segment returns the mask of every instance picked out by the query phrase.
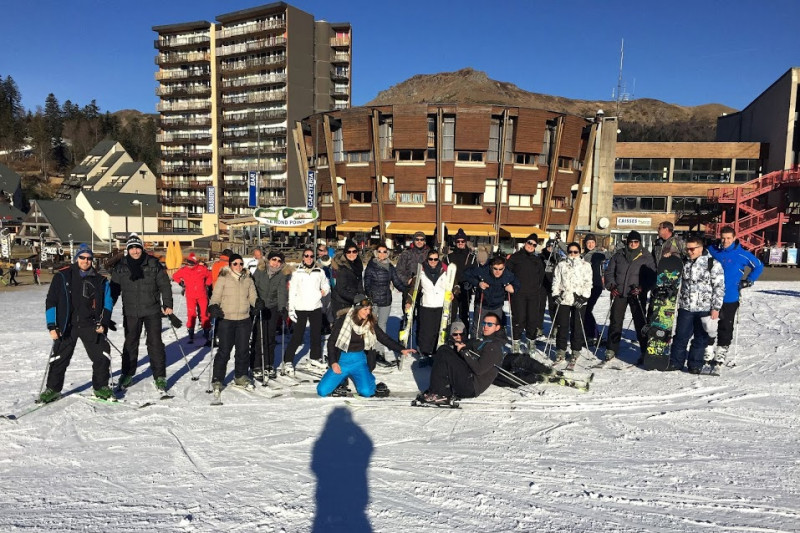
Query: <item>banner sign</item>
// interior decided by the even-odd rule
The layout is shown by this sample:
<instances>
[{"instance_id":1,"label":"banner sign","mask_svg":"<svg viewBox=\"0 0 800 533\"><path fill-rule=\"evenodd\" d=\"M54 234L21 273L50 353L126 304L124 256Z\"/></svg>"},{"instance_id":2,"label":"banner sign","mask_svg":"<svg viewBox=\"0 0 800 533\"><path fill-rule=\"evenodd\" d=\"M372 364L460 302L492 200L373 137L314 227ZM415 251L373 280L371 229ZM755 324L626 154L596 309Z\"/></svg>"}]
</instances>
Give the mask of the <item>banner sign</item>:
<instances>
[{"instance_id":1,"label":"banner sign","mask_svg":"<svg viewBox=\"0 0 800 533\"><path fill-rule=\"evenodd\" d=\"M257 197L258 191L258 175L257 171L249 171L248 177L249 197L248 203L248 207L258 207Z\"/></svg>"},{"instance_id":2,"label":"banner sign","mask_svg":"<svg viewBox=\"0 0 800 533\"><path fill-rule=\"evenodd\" d=\"M313 209L315 206L315 201L316 193L315 189L316 179L316 171L308 171L307 180L307 203L306 207L309 209Z\"/></svg>"},{"instance_id":3,"label":"banner sign","mask_svg":"<svg viewBox=\"0 0 800 533\"><path fill-rule=\"evenodd\" d=\"M648 227L652 225L652 218L648 217L617 217L617 226L646 226Z\"/></svg>"},{"instance_id":4,"label":"banner sign","mask_svg":"<svg viewBox=\"0 0 800 533\"><path fill-rule=\"evenodd\" d=\"M254 211L254 216L259 222L270 226L287 227L292 227L301 226L312 222L318 218L318 211L314 209L309 209L305 207L271 207L269 208L259 208Z\"/></svg>"},{"instance_id":5,"label":"banner sign","mask_svg":"<svg viewBox=\"0 0 800 533\"><path fill-rule=\"evenodd\" d=\"M214 186L207 186L207 200L206 213L211 214L216 214L216 192Z\"/></svg>"}]
</instances>

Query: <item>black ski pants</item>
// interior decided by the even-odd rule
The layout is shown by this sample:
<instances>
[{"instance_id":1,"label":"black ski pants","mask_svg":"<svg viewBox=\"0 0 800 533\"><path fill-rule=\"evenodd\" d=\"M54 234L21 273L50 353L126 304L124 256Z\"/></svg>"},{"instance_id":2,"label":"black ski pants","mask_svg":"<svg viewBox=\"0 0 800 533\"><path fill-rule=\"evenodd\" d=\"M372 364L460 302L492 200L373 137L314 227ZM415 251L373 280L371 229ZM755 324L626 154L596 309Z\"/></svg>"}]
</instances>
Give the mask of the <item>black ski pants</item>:
<instances>
[{"instance_id":1,"label":"black ski pants","mask_svg":"<svg viewBox=\"0 0 800 533\"><path fill-rule=\"evenodd\" d=\"M438 349L433 359L433 365L431 370L429 391L441 396L465 398L476 397L472 372L465 360L450 346L444 345Z\"/></svg>"},{"instance_id":2,"label":"black ski pants","mask_svg":"<svg viewBox=\"0 0 800 533\"><path fill-rule=\"evenodd\" d=\"M593 314L593 310L597 302L603 291L603 286L597 286L593 287L585 308L584 325L584 329L587 339L591 339L596 338L599 334L599 332L596 319Z\"/></svg>"},{"instance_id":3,"label":"black ski pants","mask_svg":"<svg viewBox=\"0 0 800 533\"><path fill-rule=\"evenodd\" d=\"M469 308L472 292L471 290L465 290L462 286L458 294L459 295L454 295L454 299L452 303L452 309L456 311L459 319L464 323L466 331L469 331L470 320L469 319Z\"/></svg>"},{"instance_id":4,"label":"black ski pants","mask_svg":"<svg viewBox=\"0 0 800 533\"><path fill-rule=\"evenodd\" d=\"M621 296L614 298L611 307L611 314L608 339L607 344L607 350L618 352L626 310L630 308L639 345L642 354L646 353L647 345L647 336L641 332L646 324L643 308L646 304L646 297L643 293L638 296L631 296L625 297Z\"/></svg>"},{"instance_id":5,"label":"black ski pants","mask_svg":"<svg viewBox=\"0 0 800 533\"><path fill-rule=\"evenodd\" d=\"M719 319L717 337L717 346L728 347L732 344L734 330L734 326L736 314L739 307L739 301L733 302L723 303L719 315ZM709 345L713 345L713 340L712 338Z\"/></svg>"},{"instance_id":6,"label":"black ski pants","mask_svg":"<svg viewBox=\"0 0 800 533\"><path fill-rule=\"evenodd\" d=\"M311 311L296 311L297 317L297 321L294 325L292 335L288 346L283 356L284 362L293 362L295 353L303 341L307 325L310 330L310 358L321 361L322 357L321 341L322 337L321 333L322 327L322 309L319 308Z\"/></svg>"},{"instance_id":7,"label":"black ski pants","mask_svg":"<svg viewBox=\"0 0 800 533\"><path fill-rule=\"evenodd\" d=\"M520 340L523 331L525 331L527 340L535 340L537 329L541 321L539 317L540 311L540 299L545 294L523 294L516 292L511 296L511 308L513 331L513 340Z\"/></svg>"},{"instance_id":8,"label":"black ski pants","mask_svg":"<svg viewBox=\"0 0 800 533\"><path fill-rule=\"evenodd\" d=\"M218 350L214 358L213 381L223 383L227 371L227 366L232 349L235 349L234 364L234 377L248 376L249 367L249 344L253 321L248 318L238 320L223 320L217 323L217 330L219 342Z\"/></svg>"},{"instance_id":9,"label":"black ski pants","mask_svg":"<svg viewBox=\"0 0 800 533\"><path fill-rule=\"evenodd\" d=\"M95 325L77 326L72 325L58 340L54 341L54 351L53 356L55 360L50 363L47 381L47 388L60 392L64 386L65 373L75 349L78 339L82 342L89 358L92 362L92 388L97 389L108 386L110 375L110 361L109 357L110 347L105 337L97 333Z\"/></svg>"},{"instance_id":10,"label":"black ski pants","mask_svg":"<svg viewBox=\"0 0 800 533\"><path fill-rule=\"evenodd\" d=\"M267 367L272 367L274 362L277 335L276 334L278 321L281 316L277 307L261 310L260 319L256 317L252 338L250 356L250 367L256 370L261 370L262 366L262 352L264 362Z\"/></svg>"},{"instance_id":11,"label":"black ski pants","mask_svg":"<svg viewBox=\"0 0 800 533\"><path fill-rule=\"evenodd\" d=\"M418 312L418 331L417 346L419 351L425 355L433 355L436 351L440 328L443 308L430 308L419 305Z\"/></svg>"},{"instance_id":12,"label":"black ski pants","mask_svg":"<svg viewBox=\"0 0 800 533\"><path fill-rule=\"evenodd\" d=\"M574 357L584 346L583 316L584 308L578 308L561 304L558 308L556 320L557 327L556 346L557 350L566 350L568 341L568 335L571 331L570 343Z\"/></svg>"},{"instance_id":13,"label":"black ski pants","mask_svg":"<svg viewBox=\"0 0 800 533\"><path fill-rule=\"evenodd\" d=\"M139 344L143 327L146 333L146 346L153 378L166 377L166 362L165 347L161 337L162 329L162 316L160 313L142 317L123 316L125 339L122 358L122 374L128 376L135 375L138 364L138 358Z\"/></svg>"}]
</instances>

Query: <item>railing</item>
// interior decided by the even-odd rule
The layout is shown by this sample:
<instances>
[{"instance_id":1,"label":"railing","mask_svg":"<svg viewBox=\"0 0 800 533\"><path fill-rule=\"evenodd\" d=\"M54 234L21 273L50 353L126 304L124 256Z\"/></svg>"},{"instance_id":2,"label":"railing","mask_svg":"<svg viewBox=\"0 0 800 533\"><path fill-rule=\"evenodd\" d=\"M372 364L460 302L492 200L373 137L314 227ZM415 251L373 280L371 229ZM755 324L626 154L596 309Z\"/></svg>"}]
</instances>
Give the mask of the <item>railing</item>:
<instances>
[{"instance_id":1,"label":"railing","mask_svg":"<svg viewBox=\"0 0 800 533\"><path fill-rule=\"evenodd\" d=\"M271 73L273 74L247 76L239 78L226 78L222 80L222 88L228 88L243 87L275 83L281 83L286 81L286 73Z\"/></svg>"},{"instance_id":2,"label":"railing","mask_svg":"<svg viewBox=\"0 0 800 533\"><path fill-rule=\"evenodd\" d=\"M349 79L349 69L335 68L331 68L330 71L331 78L335 80L338 79Z\"/></svg>"},{"instance_id":3,"label":"railing","mask_svg":"<svg viewBox=\"0 0 800 533\"><path fill-rule=\"evenodd\" d=\"M155 73L155 79L161 81L159 80L182 79L196 77L210 77L210 69L198 68L193 69L184 69L160 70Z\"/></svg>"},{"instance_id":4,"label":"railing","mask_svg":"<svg viewBox=\"0 0 800 533\"><path fill-rule=\"evenodd\" d=\"M223 165L223 170L226 172L245 172L253 170L255 171L270 172L280 172L286 169L286 163L273 163L261 162L260 165L255 162L250 163L245 163L227 164Z\"/></svg>"},{"instance_id":5,"label":"railing","mask_svg":"<svg viewBox=\"0 0 800 533\"><path fill-rule=\"evenodd\" d=\"M337 62L350 62L350 54L347 52L335 52L332 58L332 61Z\"/></svg>"},{"instance_id":6,"label":"railing","mask_svg":"<svg viewBox=\"0 0 800 533\"><path fill-rule=\"evenodd\" d=\"M330 46L335 47L339 47L350 46L351 42L351 37L341 37L337 38L335 37L330 39Z\"/></svg>"},{"instance_id":7,"label":"railing","mask_svg":"<svg viewBox=\"0 0 800 533\"><path fill-rule=\"evenodd\" d=\"M194 127L211 126L211 117L195 118L190 118L179 116L171 116L169 117L162 117L160 120L161 127Z\"/></svg>"},{"instance_id":8,"label":"railing","mask_svg":"<svg viewBox=\"0 0 800 533\"><path fill-rule=\"evenodd\" d=\"M243 43L239 43L217 47L216 52L218 57L235 54L239 54L252 52L275 47L285 46L286 42L286 38L282 36L275 36L270 38L251 41Z\"/></svg>"},{"instance_id":9,"label":"railing","mask_svg":"<svg viewBox=\"0 0 800 533\"><path fill-rule=\"evenodd\" d=\"M177 85L161 87L156 89L156 96L183 95L193 95L206 94L210 93L211 89L210 85L194 85L190 86Z\"/></svg>"},{"instance_id":10,"label":"railing","mask_svg":"<svg viewBox=\"0 0 800 533\"><path fill-rule=\"evenodd\" d=\"M203 61L210 61L210 52L186 52L184 53L172 53L160 54L155 57L155 64L159 65L179 63L183 63Z\"/></svg>"},{"instance_id":11,"label":"railing","mask_svg":"<svg viewBox=\"0 0 800 533\"><path fill-rule=\"evenodd\" d=\"M206 43L210 43L210 35L189 35L187 36L163 36L154 41L154 47L159 48L176 47Z\"/></svg>"},{"instance_id":12,"label":"railing","mask_svg":"<svg viewBox=\"0 0 800 533\"><path fill-rule=\"evenodd\" d=\"M210 157L212 154L212 150L193 150L162 150L161 158L170 158L179 157L187 159L198 158Z\"/></svg>"},{"instance_id":13,"label":"railing","mask_svg":"<svg viewBox=\"0 0 800 533\"><path fill-rule=\"evenodd\" d=\"M261 146L259 150L259 146L235 147L227 147L221 148L219 152L221 156L244 155L248 155L257 156L259 153L262 154L285 153L286 149L286 145L276 145L274 146Z\"/></svg>"},{"instance_id":14,"label":"railing","mask_svg":"<svg viewBox=\"0 0 800 533\"><path fill-rule=\"evenodd\" d=\"M285 63L286 59L284 53L263 58L250 58L242 60L232 61L222 61L219 66L221 72L229 72L247 69L257 67L263 67Z\"/></svg>"},{"instance_id":15,"label":"railing","mask_svg":"<svg viewBox=\"0 0 800 533\"><path fill-rule=\"evenodd\" d=\"M278 19L276 20L255 21L233 27L217 30L216 35L216 39L221 39L238 36L261 31L286 28L286 21Z\"/></svg>"},{"instance_id":16,"label":"railing","mask_svg":"<svg viewBox=\"0 0 800 533\"><path fill-rule=\"evenodd\" d=\"M286 109L274 109L276 110L260 111L228 112L224 113L221 120L226 123L243 122L249 122L266 120L281 119L286 117L287 113Z\"/></svg>"},{"instance_id":17,"label":"railing","mask_svg":"<svg viewBox=\"0 0 800 533\"><path fill-rule=\"evenodd\" d=\"M259 135L263 137L272 136L285 136L287 131L285 127L273 128L261 129L260 132L255 128L250 128L227 131L223 131L222 135L224 139L232 138L251 137L255 137Z\"/></svg>"},{"instance_id":18,"label":"railing","mask_svg":"<svg viewBox=\"0 0 800 533\"><path fill-rule=\"evenodd\" d=\"M168 165L166 166L162 165L162 174L183 174L187 173L194 174L210 174L212 171L212 165Z\"/></svg>"},{"instance_id":19,"label":"railing","mask_svg":"<svg viewBox=\"0 0 800 533\"><path fill-rule=\"evenodd\" d=\"M287 93L285 89L280 90L270 91L261 91L253 93L227 95L223 95L222 102L225 105L248 103L259 103L271 101L281 101L286 99Z\"/></svg>"},{"instance_id":20,"label":"railing","mask_svg":"<svg viewBox=\"0 0 800 533\"><path fill-rule=\"evenodd\" d=\"M162 143L163 142L190 141L209 140L212 135L210 131L208 132L197 133L181 132L173 132L157 134L156 137L156 142Z\"/></svg>"},{"instance_id":21,"label":"railing","mask_svg":"<svg viewBox=\"0 0 800 533\"><path fill-rule=\"evenodd\" d=\"M157 105L157 111L173 111L196 110L203 110L211 108L211 100L192 100L194 101L178 102L162 102Z\"/></svg>"}]
</instances>

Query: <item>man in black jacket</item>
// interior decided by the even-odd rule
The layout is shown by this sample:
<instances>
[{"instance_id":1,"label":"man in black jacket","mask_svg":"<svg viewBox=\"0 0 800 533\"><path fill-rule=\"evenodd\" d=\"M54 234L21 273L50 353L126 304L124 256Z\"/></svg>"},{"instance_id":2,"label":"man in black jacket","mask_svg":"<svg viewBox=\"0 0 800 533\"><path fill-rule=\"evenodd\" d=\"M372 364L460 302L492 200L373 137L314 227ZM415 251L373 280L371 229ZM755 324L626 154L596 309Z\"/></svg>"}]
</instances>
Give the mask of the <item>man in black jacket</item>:
<instances>
[{"instance_id":1,"label":"man in black jacket","mask_svg":"<svg viewBox=\"0 0 800 533\"><path fill-rule=\"evenodd\" d=\"M57 400L63 387L65 374L79 338L92 362L92 381L95 397L107 400L113 398L113 392L108 385L110 374L109 344L104 336L109 325L113 306L108 283L92 266L93 254L91 248L82 243L75 254L76 262L57 271L50 285L46 299L46 316L47 326L54 344L47 377L47 387L40 396L40 402L45 403Z\"/></svg>"},{"instance_id":2,"label":"man in black jacket","mask_svg":"<svg viewBox=\"0 0 800 533\"><path fill-rule=\"evenodd\" d=\"M531 354L535 349L535 340L537 336L537 329L540 323L540 300L546 297L544 290L544 278L545 272L544 265L540 257L535 254L538 239L535 234L531 234L527 238L522 248L513 254L507 262L507 267L519 280L520 288L511 296L511 304L513 332L513 353L520 353L520 339L524 330L528 341L528 350Z\"/></svg>"},{"instance_id":3,"label":"man in black jacket","mask_svg":"<svg viewBox=\"0 0 800 533\"><path fill-rule=\"evenodd\" d=\"M467 332L469 329L469 306L472 293L472 287L469 283L465 281L464 275L467 269L477 264L475 253L467 247L467 235L460 227L454 238L455 249L451 250L442 262L447 265L455 265L457 270L454 284L452 308L457 310L457 315L461 322L466 325Z\"/></svg>"},{"instance_id":4,"label":"man in black jacket","mask_svg":"<svg viewBox=\"0 0 800 533\"><path fill-rule=\"evenodd\" d=\"M162 316L172 314L173 301L169 277L164 268L156 258L145 253L142 240L133 232L126 243L127 256L123 257L112 269L111 288L114 303L122 295L125 338L122 359L122 374L119 381L120 390L131 386L138 364L138 351L140 338L143 327L146 331L146 342L152 373L156 388L162 392L167 388L165 347L161 337L162 323Z\"/></svg>"},{"instance_id":5,"label":"man in black jacket","mask_svg":"<svg viewBox=\"0 0 800 533\"><path fill-rule=\"evenodd\" d=\"M630 307L641 352L640 362L647 347L647 336L642 333L646 320L644 309L647 301L647 292L655 282L655 265L652 255L641 246L641 238L638 231L633 230L628 233L625 247L613 255L605 272L605 283L612 296L610 325L605 360L614 359L618 350L626 309Z\"/></svg>"},{"instance_id":6,"label":"man in black jacket","mask_svg":"<svg viewBox=\"0 0 800 533\"><path fill-rule=\"evenodd\" d=\"M587 234L584 239L584 254L583 259L591 265L592 269L593 278L591 294L586 305L584 325L584 329L586 337L590 345L598 342L598 331L596 319L593 314L593 310L603 290L603 271L604 263L610 258L607 253L596 248L596 238L594 234Z\"/></svg>"},{"instance_id":7,"label":"man in black jacket","mask_svg":"<svg viewBox=\"0 0 800 533\"><path fill-rule=\"evenodd\" d=\"M503 347L507 340L499 315L489 311L481 322L483 339L468 340L453 337L453 346L445 344L438 349L435 355L431 372L429 389L417 397L418 402L445 405L452 403L455 398L471 398L479 396L494 382L498 372L496 367L503 362ZM451 335L458 332L451 331Z\"/></svg>"}]
</instances>

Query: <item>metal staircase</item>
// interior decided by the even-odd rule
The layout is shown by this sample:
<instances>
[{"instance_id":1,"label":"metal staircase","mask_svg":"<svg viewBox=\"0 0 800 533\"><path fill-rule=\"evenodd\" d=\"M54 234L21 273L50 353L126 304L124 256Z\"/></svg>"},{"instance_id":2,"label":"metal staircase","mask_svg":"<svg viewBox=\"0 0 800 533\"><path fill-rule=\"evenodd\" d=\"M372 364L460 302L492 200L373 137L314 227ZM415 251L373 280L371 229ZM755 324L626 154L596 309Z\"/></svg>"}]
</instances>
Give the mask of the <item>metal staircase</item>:
<instances>
[{"instance_id":1,"label":"metal staircase","mask_svg":"<svg viewBox=\"0 0 800 533\"><path fill-rule=\"evenodd\" d=\"M793 217L786 213L783 205L769 206L766 203L768 193L786 187L800 187L800 168L772 172L737 187L708 189L707 201L718 204L722 207L728 206L728 209L723 209L719 221L707 223L707 231L719 238L721 228L727 225L733 226L741 245L751 251L757 251L766 245L765 232L769 229L777 226L777 240L776 245L781 246L782 226Z\"/></svg>"}]
</instances>

